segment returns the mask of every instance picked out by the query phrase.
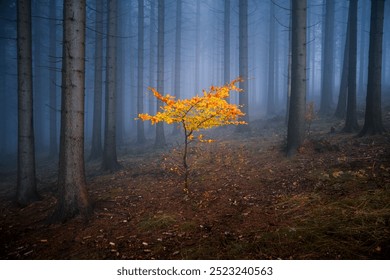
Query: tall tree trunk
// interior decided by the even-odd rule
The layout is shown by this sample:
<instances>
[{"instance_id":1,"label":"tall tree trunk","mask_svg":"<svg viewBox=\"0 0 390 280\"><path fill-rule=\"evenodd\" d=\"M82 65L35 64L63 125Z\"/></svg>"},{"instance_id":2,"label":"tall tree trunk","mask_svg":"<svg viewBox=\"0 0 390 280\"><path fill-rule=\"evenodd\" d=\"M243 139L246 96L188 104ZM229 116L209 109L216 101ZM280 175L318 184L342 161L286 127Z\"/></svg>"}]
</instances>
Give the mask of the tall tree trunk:
<instances>
[{"instance_id":1,"label":"tall tree trunk","mask_svg":"<svg viewBox=\"0 0 390 280\"><path fill-rule=\"evenodd\" d=\"M195 42L196 40L195 47L195 86L194 90L196 94L200 89L200 23L201 23L200 19L201 15L200 10L200 5L201 1L199 0L197 1L196 2L196 15L195 13L196 18L195 29L196 27Z\"/></svg>"},{"instance_id":2,"label":"tall tree trunk","mask_svg":"<svg viewBox=\"0 0 390 280\"><path fill-rule=\"evenodd\" d=\"M85 60L85 36L86 14L86 5L85 0L64 0L64 14L63 19L64 23L63 42L62 87L61 120L60 153L58 183L58 201L56 210L53 216L54 220L64 221L73 217L78 214L88 217L91 213L91 204L88 195L85 178L84 153L84 108Z\"/></svg>"},{"instance_id":3,"label":"tall tree trunk","mask_svg":"<svg viewBox=\"0 0 390 280\"><path fill-rule=\"evenodd\" d=\"M344 54L341 80L337 107L335 113L335 117L340 118L345 118L346 112L347 97L348 91L348 83L349 61L349 49L350 43L349 45L350 39L349 41L350 31L350 20L348 20L347 27L346 40L344 50Z\"/></svg>"},{"instance_id":4,"label":"tall tree trunk","mask_svg":"<svg viewBox=\"0 0 390 280\"><path fill-rule=\"evenodd\" d=\"M324 45L323 44L324 51L322 67L322 88L320 110L321 115L327 115L331 113L332 105L332 99L334 83L334 62L333 45L334 37L333 39L334 20L335 0L326 0L325 26Z\"/></svg>"},{"instance_id":5,"label":"tall tree trunk","mask_svg":"<svg viewBox=\"0 0 390 280\"><path fill-rule=\"evenodd\" d=\"M94 98L93 115L92 138L92 142L90 155L90 159L96 159L102 156L102 114L102 95L103 91L102 86L103 64L103 18L104 11L103 10L103 0L96 0L96 8L95 15L96 13L95 28L96 29L95 36L95 58L94 81Z\"/></svg>"},{"instance_id":6,"label":"tall tree trunk","mask_svg":"<svg viewBox=\"0 0 390 280\"><path fill-rule=\"evenodd\" d=\"M50 121L50 132L49 153L49 157L57 159L58 155L57 127L57 86L56 55L56 24L50 24L49 31L49 35L50 47L49 51L50 53L49 57L50 65L50 79L49 89L50 115L49 119ZM53 19L56 19L56 0L52 0L50 3L50 14Z\"/></svg>"},{"instance_id":7,"label":"tall tree trunk","mask_svg":"<svg viewBox=\"0 0 390 280\"><path fill-rule=\"evenodd\" d=\"M156 82L155 77L156 72L155 69L155 57L156 59L155 50L156 41L155 22L155 10L156 2L155 0L151 0L150 15L150 21L149 32L150 36L149 47L149 86L154 87L155 87ZM148 97L149 106L148 107L148 113L152 115L153 114L154 116L156 108L155 97L151 94L149 94ZM150 129L152 127L151 123L150 125Z\"/></svg>"},{"instance_id":8,"label":"tall tree trunk","mask_svg":"<svg viewBox=\"0 0 390 280\"><path fill-rule=\"evenodd\" d=\"M306 87L306 20L307 2L300 0L292 0L292 42L291 81L291 92L289 113L287 137L287 156L292 157L297 151L297 149L303 144L305 133L305 119Z\"/></svg>"},{"instance_id":9,"label":"tall tree trunk","mask_svg":"<svg viewBox=\"0 0 390 280\"><path fill-rule=\"evenodd\" d=\"M138 72L137 95L137 115L144 112L144 108L143 104L144 100L143 96L144 80L144 0L138 0ZM141 120L137 120L137 142L140 144L145 142L144 126L144 122Z\"/></svg>"},{"instance_id":10,"label":"tall tree trunk","mask_svg":"<svg viewBox=\"0 0 390 280\"><path fill-rule=\"evenodd\" d=\"M382 121L381 98L381 89L382 67L382 47L383 33L384 11L384 0L371 0L371 13L370 34L369 55L368 78L366 103L365 120L363 129L359 134L359 136L367 135L382 134L385 130Z\"/></svg>"},{"instance_id":11,"label":"tall tree trunk","mask_svg":"<svg viewBox=\"0 0 390 280\"><path fill-rule=\"evenodd\" d=\"M248 125L242 125L238 126L238 131L244 131L249 130L249 115L248 92L248 31L248 0L240 0L239 3L239 76L244 79L242 83L241 81L239 87L243 90L239 96L239 103L242 107L242 111L245 115L243 116L242 120L248 123Z\"/></svg>"},{"instance_id":12,"label":"tall tree trunk","mask_svg":"<svg viewBox=\"0 0 390 280\"><path fill-rule=\"evenodd\" d=\"M359 60L360 60L359 74L358 83L358 90L357 92L358 96L363 97L365 92L365 87L364 89L366 77L366 69L367 71L366 64L367 58L366 51L366 47L367 43L366 38L366 32L367 34L366 25L367 19L369 16L369 10L367 7L368 5L367 0L363 0L361 4L362 8L361 24L360 37L360 56Z\"/></svg>"},{"instance_id":13,"label":"tall tree trunk","mask_svg":"<svg viewBox=\"0 0 390 280\"><path fill-rule=\"evenodd\" d=\"M230 0L225 0L224 3L224 83L226 83L230 82L231 77L230 76L230 8L231 10L230 4Z\"/></svg>"},{"instance_id":14,"label":"tall tree trunk","mask_svg":"<svg viewBox=\"0 0 390 280\"><path fill-rule=\"evenodd\" d=\"M275 10L274 3L270 0L270 12L269 35L269 41L268 64L268 80L267 103L267 115L270 116L275 113L275 57L275 21L274 16Z\"/></svg>"},{"instance_id":15,"label":"tall tree trunk","mask_svg":"<svg viewBox=\"0 0 390 280\"><path fill-rule=\"evenodd\" d=\"M358 0L353 0L355 1L350 1L349 14L349 25L350 29L349 36L349 52L348 65L349 63L348 72L348 91L347 106L346 119L345 126L343 130L345 132L353 132L359 129L357 118L356 105L356 75L357 53L357 10Z\"/></svg>"},{"instance_id":16,"label":"tall tree trunk","mask_svg":"<svg viewBox=\"0 0 390 280\"><path fill-rule=\"evenodd\" d=\"M124 92L125 88L124 84L125 80L125 71L123 59L126 56L124 55L128 50L124 48L123 42L124 32L125 25L123 21L123 17L119 15L116 18L116 30L115 34L116 46L116 58L115 62L116 72L115 76L116 108L116 145L124 145L125 139L125 123L124 119L125 117L124 113L125 109L124 104ZM124 1L117 1L117 11L121 11L124 10ZM129 120L126 116L126 122Z\"/></svg>"},{"instance_id":17,"label":"tall tree trunk","mask_svg":"<svg viewBox=\"0 0 390 280\"><path fill-rule=\"evenodd\" d=\"M25 206L38 199L36 184L35 157L33 118L33 100L32 91L33 87L32 80L32 48L31 41L32 37L31 30L31 1L27 0L18 0L17 5L17 47L18 69L18 157L17 180L17 201L21 206Z\"/></svg>"},{"instance_id":18,"label":"tall tree trunk","mask_svg":"<svg viewBox=\"0 0 390 280\"><path fill-rule=\"evenodd\" d=\"M108 28L107 43L106 52L107 50L106 59L106 88L105 111L105 123L104 144L102 170L113 171L117 170L121 167L117 161L116 144L116 84L115 86L116 78L116 37L117 7L117 0L108 0L108 16L107 20Z\"/></svg>"},{"instance_id":19,"label":"tall tree trunk","mask_svg":"<svg viewBox=\"0 0 390 280\"><path fill-rule=\"evenodd\" d=\"M158 0L158 40L157 45L158 43L157 50L157 91L162 94L164 94L164 34L165 6L165 0ZM164 147L166 143L165 138L164 127L162 122L156 123L156 134L155 145L157 148ZM158 112L163 104L159 99L157 102L157 110Z\"/></svg>"},{"instance_id":20,"label":"tall tree trunk","mask_svg":"<svg viewBox=\"0 0 390 280\"><path fill-rule=\"evenodd\" d=\"M182 29L181 25L182 19L182 0L176 0L176 26L175 47L175 60L174 71L175 75L174 82L174 96L178 99L180 98L181 94L180 95L181 85L181 37ZM174 124L173 133L173 134L177 134L179 131L179 126L175 125Z\"/></svg>"}]
</instances>

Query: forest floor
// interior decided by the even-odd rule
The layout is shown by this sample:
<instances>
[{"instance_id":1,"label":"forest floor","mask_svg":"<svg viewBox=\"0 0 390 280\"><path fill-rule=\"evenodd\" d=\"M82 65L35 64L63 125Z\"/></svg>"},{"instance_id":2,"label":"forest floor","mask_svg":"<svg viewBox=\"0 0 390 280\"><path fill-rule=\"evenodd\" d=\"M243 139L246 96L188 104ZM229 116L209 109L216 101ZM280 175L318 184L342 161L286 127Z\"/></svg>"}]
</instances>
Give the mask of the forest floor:
<instances>
[{"instance_id":1,"label":"forest floor","mask_svg":"<svg viewBox=\"0 0 390 280\"><path fill-rule=\"evenodd\" d=\"M235 127L215 129L206 134L217 142L193 144L189 157L190 167L190 182L188 195L183 190L183 177L181 167L181 146L173 144L165 150L154 151L152 140L143 146L121 150L120 162L123 168L112 174L102 174L97 161L87 163L87 177L89 193L94 203L94 214L88 223L79 216L63 224L46 224L47 217L53 212L56 201L55 194L56 166L49 162L38 169L39 188L42 199L22 209L12 203L6 191L15 188L15 173L2 174L0 200L0 259L390 259L390 134L357 138L355 134L341 133L344 121L332 119L314 119L305 143L294 158L288 159L283 151L287 131L282 118L266 121L251 122L251 132L237 133ZM384 115L385 127L390 131L390 109ZM176 143L181 138L173 138L172 143ZM335 128L335 133L331 133L331 127Z\"/></svg>"}]
</instances>

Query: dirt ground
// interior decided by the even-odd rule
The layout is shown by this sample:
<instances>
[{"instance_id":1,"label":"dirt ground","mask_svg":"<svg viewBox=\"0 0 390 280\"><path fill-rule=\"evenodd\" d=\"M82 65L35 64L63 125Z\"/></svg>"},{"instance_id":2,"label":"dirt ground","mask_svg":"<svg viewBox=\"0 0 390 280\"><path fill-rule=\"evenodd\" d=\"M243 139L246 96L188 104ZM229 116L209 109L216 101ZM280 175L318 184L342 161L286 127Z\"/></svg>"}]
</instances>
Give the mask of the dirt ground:
<instances>
[{"instance_id":1,"label":"dirt ground","mask_svg":"<svg viewBox=\"0 0 390 280\"><path fill-rule=\"evenodd\" d=\"M332 119L314 119L305 143L294 158L288 160L283 153L286 131L283 119L274 118L268 122L256 121L251 124L251 132L237 133L234 127L216 129L206 134L217 141L193 145L189 156L190 168L190 186L188 195L183 190L183 174L180 157L181 147L176 144L181 138L171 138L171 145L164 150L153 151L153 140L140 147L121 149L119 158L122 169L114 174L101 174L98 161L87 163L87 180L89 193L94 203L94 213L89 223L78 217L62 224L46 224L47 217L54 211L55 201L56 163L40 163L38 177L41 200L21 209L14 205L6 191L15 190L15 171L1 173L0 198L0 259L390 259L390 134L358 138L353 134L342 134L343 121ZM385 114L386 129L390 130L390 111ZM333 126L335 133L330 133Z\"/></svg>"}]
</instances>

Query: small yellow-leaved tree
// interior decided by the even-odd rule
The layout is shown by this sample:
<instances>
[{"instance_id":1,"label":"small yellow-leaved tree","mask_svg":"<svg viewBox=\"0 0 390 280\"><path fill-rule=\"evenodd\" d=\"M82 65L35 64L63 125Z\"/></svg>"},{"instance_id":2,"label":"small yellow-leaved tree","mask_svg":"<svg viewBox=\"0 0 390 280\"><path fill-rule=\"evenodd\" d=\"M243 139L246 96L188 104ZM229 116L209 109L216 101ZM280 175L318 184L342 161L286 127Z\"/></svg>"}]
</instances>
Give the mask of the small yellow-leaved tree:
<instances>
[{"instance_id":1,"label":"small yellow-leaved tree","mask_svg":"<svg viewBox=\"0 0 390 280\"><path fill-rule=\"evenodd\" d=\"M164 122L168 124L172 124L176 123L181 125L184 131L184 141L183 164L185 172L185 191L188 191L188 177L189 171L187 161L187 153L188 145L194 138L194 132L203 129L207 129L220 126L229 125L236 125L247 124L239 120L244 114L237 105L228 103L226 99L230 96L230 91L242 91L235 84L243 80L240 77L223 86L211 86L209 91L203 90L203 96L195 96L189 99L179 99L175 100L175 97L168 94L163 96L153 88L149 88L157 99L161 100L165 105L160 108L161 109L156 115L142 114L137 115L143 121L149 120L153 124L160 122ZM211 140L204 140L202 134L197 137L202 142L211 142Z\"/></svg>"}]
</instances>

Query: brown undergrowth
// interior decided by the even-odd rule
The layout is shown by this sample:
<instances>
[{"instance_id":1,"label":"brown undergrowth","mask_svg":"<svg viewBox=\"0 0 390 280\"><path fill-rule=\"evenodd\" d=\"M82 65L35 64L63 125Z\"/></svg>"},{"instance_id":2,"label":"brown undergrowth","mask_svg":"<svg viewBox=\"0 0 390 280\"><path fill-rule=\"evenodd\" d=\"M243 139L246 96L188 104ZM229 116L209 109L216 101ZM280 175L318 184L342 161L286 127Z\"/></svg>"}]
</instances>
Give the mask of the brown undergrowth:
<instances>
[{"instance_id":1,"label":"brown undergrowth","mask_svg":"<svg viewBox=\"0 0 390 280\"><path fill-rule=\"evenodd\" d=\"M17 207L3 193L1 201L0 234L0 258L5 259L279 259L390 259L390 134L358 138L353 135L339 133L343 122L317 119L312 122L309 137L294 159L286 159L283 151L285 132L283 119L275 119L268 122L258 121L251 123L251 131L244 134L235 133L235 128L222 128L211 131L209 136L217 141L213 143L193 145L189 154L190 176L189 194L183 192L183 172L180 168L180 148L174 143L164 151L153 151L147 144L142 152L131 147L122 151L120 159L123 169L113 174L100 174L98 161L87 164L89 194L94 202L94 215L87 225L80 217L63 224L46 225L45 221L55 207L55 171L47 168L39 175L42 200L21 209ZM7 176L1 183L2 189L14 188L13 176ZM390 115L386 114L386 128L389 128ZM330 133L331 127L335 127L336 133Z\"/></svg>"}]
</instances>

